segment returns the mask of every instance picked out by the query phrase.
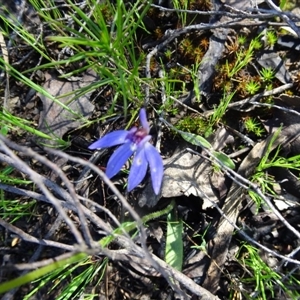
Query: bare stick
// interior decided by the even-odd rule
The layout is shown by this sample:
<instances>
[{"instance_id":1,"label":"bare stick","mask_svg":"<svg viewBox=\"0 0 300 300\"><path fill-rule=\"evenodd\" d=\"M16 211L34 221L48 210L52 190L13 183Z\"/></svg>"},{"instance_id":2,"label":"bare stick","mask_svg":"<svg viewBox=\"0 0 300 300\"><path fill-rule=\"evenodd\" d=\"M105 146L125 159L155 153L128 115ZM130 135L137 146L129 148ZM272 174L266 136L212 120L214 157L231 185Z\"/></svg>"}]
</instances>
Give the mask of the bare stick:
<instances>
[{"instance_id":1,"label":"bare stick","mask_svg":"<svg viewBox=\"0 0 300 300\"><path fill-rule=\"evenodd\" d=\"M44 181L42 176L36 172L32 170L29 166L13 153L13 151L8 148L4 143L1 136L0 139L0 149L8 155L12 160L12 165L23 172L27 174L31 179L41 190L46 197L50 200L52 205L55 207L58 212L64 219L69 226L75 238L79 244L84 244L84 241L80 233L61 205L57 198L53 196L53 194L48 190L43 181ZM5 161L3 158L3 154L0 154L0 160Z\"/></svg>"},{"instance_id":2,"label":"bare stick","mask_svg":"<svg viewBox=\"0 0 300 300\"><path fill-rule=\"evenodd\" d=\"M296 25L287 15L283 13L281 9L277 6L270 0L265 0L265 1L269 6L269 7L273 9L277 12L278 12L280 17L295 31L298 36L299 39L300 37L300 31L298 27Z\"/></svg>"},{"instance_id":3,"label":"bare stick","mask_svg":"<svg viewBox=\"0 0 300 300\"><path fill-rule=\"evenodd\" d=\"M75 246L73 246L53 241L49 240L42 239L36 238L28 234L22 230L0 218L0 225L10 231L16 234L22 239L29 242L34 243L45 246L49 246L58 248L70 251L74 251L75 250Z\"/></svg>"},{"instance_id":4,"label":"bare stick","mask_svg":"<svg viewBox=\"0 0 300 300\"><path fill-rule=\"evenodd\" d=\"M39 154L35 152L31 149L27 147L21 146L10 141L6 139L5 142L8 146L28 156L33 157L41 162L55 172L62 180L66 186L70 193L70 194L72 201L77 208L77 212L80 219L81 225L87 245L91 247L92 242L92 238L88 228L87 222L81 208L80 201L79 201L73 185L68 179L64 173L57 165L46 158L46 157Z\"/></svg>"}]
</instances>

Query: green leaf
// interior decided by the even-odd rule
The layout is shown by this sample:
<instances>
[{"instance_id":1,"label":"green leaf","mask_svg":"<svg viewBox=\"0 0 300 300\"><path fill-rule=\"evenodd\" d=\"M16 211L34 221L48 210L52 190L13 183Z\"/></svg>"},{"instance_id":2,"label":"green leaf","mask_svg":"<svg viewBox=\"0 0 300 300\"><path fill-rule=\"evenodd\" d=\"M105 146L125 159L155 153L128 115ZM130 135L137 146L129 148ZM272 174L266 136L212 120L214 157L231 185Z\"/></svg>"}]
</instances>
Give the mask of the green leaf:
<instances>
[{"instance_id":1,"label":"green leaf","mask_svg":"<svg viewBox=\"0 0 300 300\"><path fill-rule=\"evenodd\" d=\"M284 10L282 9L284 9L286 4L286 0L281 0L280 3L280 9Z\"/></svg>"},{"instance_id":2,"label":"green leaf","mask_svg":"<svg viewBox=\"0 0 300 300\"><path fill-rule=\"evenodd\" d=\"M180 133L183 139L184 139L188 142L194 145L209 149L210 148L212 147L210 143L204 138L198 135L192 133L184 132L180 131Z\"/></svg>"},{"instance_id":3,"label":"green leaf","mask_svg":"<svg viewBox=\"0 0 300 300\"><path fill-rule=\"evenodd\" d=\"M3 136L7 136L9 129L7 125L3 125L0 130L0 132Z\"/></svg>"},{"instance_id":4,"label":"green leaf","mask_svg":"<svg viewBox=\"0 0 300 300\"><path fill-rule=\"evenodd\" d=\"M214 156L222 162L223 164L231 169L235 169L235 164L226 154L218 152L214 152Z\"/></svg>"},{"instance_id":5,"label":"green leaf","mask_svg":"<svg viewBox=\"0 0 300 300\"><path fill-rule=\"evenodd\" d=\"M176 212L173 210L168 214L167 219L167 233L165 253L165 260L169 265L178 270L181 271L182 267L183 259L183 242L182 238L183 224L182 220L178 220Z\"/></svg>"}]
</instances>

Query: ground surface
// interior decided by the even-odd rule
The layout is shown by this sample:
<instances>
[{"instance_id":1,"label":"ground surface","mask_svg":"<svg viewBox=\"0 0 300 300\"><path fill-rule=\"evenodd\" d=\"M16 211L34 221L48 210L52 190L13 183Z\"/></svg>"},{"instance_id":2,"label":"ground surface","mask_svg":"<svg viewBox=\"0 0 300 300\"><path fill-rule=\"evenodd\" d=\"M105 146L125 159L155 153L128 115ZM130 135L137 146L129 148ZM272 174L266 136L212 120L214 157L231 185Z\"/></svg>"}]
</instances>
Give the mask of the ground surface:
<instances>
[{"instance_id":1,"label":"ground surface","mask_svg":"<svg viewBox=\"0 0 300 300\"><path fill-rule=\"evenodd\" d=\"M125 57L128 64L126 71L114 56L95 54L105 52L98 44L95 53L91 44L67 47L52 37L75 36L83 28L82 15L78 7L91 18L90 29L100 21L91 13L97 5L114 41L118 39L117 21L106 2L89 1L72 5L66 1L53 1L45 6L43 12L50 12L49 19L24 2L1 1L3 34L6 45L1 44L3 58L8 51L9 62L14 69L9 69L2 59L1 95L3 110L1 114L1 131L7 139L1 138L1 183L0 229L1 283L18 277L26 270L41 268L64 255L80 250L91 255L73 264L65 262L64 268L55 270L42 280L33 281L3 294L3 299L210 299L213 295L222 299L300 299L299 257L300 233L299 203L300 137L299 101L300 81L299 58L300 41L299 10L293 9L298 3L288 3L293 14L284 15L261 0L257 10L246 10L249 1L203 1L192 1L184 8L190 11L175 11L176 5L162 1L146 8L143 2L135 11L144 12L132 16L131 22L143 21L126 45ZM137 114L141 106L146 106L154 142L163 157L165 172L161 193L158 197L153 194L149 175L132 193L125 192L130 162L112 181L116 188L107 185L101 171L105 169L112 150L90 151L87 146L105 133L139 124ZM164 264L168 230L165 208L174 200L175 221L183 225L177 240L178 257L182 256L181 270L177 271ZM121 223L145 218L154 212L143 227L143 234L127 236L104 243L103 238ZM212 148L183 140L182 131L206 137ZM11 20L5 9L9 6L10 13L21 20L21 28L9 27L4 20ZM54 23L56 6L62 14L62 24L68 24L69 34ZM227 155L220 160L234 162L234 172L214 160L219 152ZM36 39L30 42L23 37L27 34L15 34L24 27ZM132 45L134 56L140 60L135 71L128 45ZM38 85L61 102L55 104L53 98L42 91L36 92ZM129 13L134 3L127 1L123 7ZM126 78L125 91L112 78L119 82ZM99 249L90 241L100 241L103 248ZM45 144L52 149L60 148L59 153L46 149ZM36 85L30 85L20 74L28 78ZM123 51L114 49L119 59ZM48 136L29 130L26 125ZM124 39L128 37L124 20ZM20 118L20 122L12 121L12 116ZM190 12L197 10L203 13L195 15ZM123 21L127 16L119 12ZM293 27L293 32L283 26ZM91 38L84 30L83 36ZM91 172L90 161L95 167Z\"/></svg>"}]
</instances>

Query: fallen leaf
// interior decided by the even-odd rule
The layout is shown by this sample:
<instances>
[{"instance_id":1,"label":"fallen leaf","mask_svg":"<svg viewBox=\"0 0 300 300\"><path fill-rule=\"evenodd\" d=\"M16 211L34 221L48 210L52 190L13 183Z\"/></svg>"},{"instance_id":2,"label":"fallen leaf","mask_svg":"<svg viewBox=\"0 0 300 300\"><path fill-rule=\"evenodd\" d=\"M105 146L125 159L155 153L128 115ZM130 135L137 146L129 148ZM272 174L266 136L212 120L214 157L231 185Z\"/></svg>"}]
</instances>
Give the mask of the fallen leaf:
<instances>
[{"instance_id":1,"label":"fallen leaf","mask_svg":"<svg viewBox=\"0 0 300 300\"><path fill-rule=\"evenodd\" d=\"M43 110L41 114L39 125L39 130L53 137L53 140L43 140L39 139L39 141L48 144L55 145L57 144L56 140L63 137L66 132L78 127L84 123L84 119L89 117L92 113L94 109L94 105L89 100L92 93L91 91L77 97L76 98L76 93L80 88L84 88L98 80L97 74L92 70L88 70L82 75L82 80L74 82L58 79L56 75L52 75L48 73L45 73L46 81L43 87L48 92L55 97L59 97L59 101L70 108L75 114L68 111L60 105L52 100L40 94L39 95L43 103ZM66 94L66 96L61 98L61 96Z\"/></svg>"},{"instance_id":2,"label":"fallen leaf","mask_svg":"<svg viewBox=\"0 0 300 300\"><path fill-rule=\"evenodd\" d=\"M224 183L225 181L225 177L223 173L214 171L209 161L203 158L186 150L187 144L183 144L182 149L173 154L171 158L164 160L164 166L165 168L161 194L160 196L154 195L151 185L147 184L139 199L139 204L141 207L145 205L151 207L155 206L159 199L162 197L168 198L193 195L201 198L202 204L202 210L211 207L215 204L219 203L220 198L220 194L225 195L224 188L227 189ZM228 133L225 128L220 128L215 134L211 143L213 149L220 149L224 147L227 141Z\"/></svg>"},{"instance_id":3,"label":"fallen leaf","mask_svg":"<svg viewBox=\"0 0 300 300\"><path fill-rule=\"evenodd\" d=\"M270 51L264 51L264 52L257 60L258 63L264 68L268 68L273 70L275 74L275 77L284 84L292 82L291 76L285 67L284 61L283 61L279 55L272 50L268 50Z\"/></svg>"}]
</instances>

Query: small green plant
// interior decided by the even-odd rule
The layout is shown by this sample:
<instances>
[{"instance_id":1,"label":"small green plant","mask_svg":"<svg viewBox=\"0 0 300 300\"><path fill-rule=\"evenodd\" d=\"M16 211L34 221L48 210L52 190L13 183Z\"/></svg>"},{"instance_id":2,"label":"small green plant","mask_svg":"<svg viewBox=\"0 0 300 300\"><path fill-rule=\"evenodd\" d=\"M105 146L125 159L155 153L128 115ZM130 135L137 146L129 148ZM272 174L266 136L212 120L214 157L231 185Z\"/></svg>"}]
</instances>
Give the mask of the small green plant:
<instances>
[{"instance_id":1,"label":"small green plant","mask_svg":"<svg viewBox=\"0 0 300 300\"><path fill-rule=\"evenodd\" d=\"M201 240L201 244L199 245L195 245L190 248L194 248L205 252L208 250L206 249L207 243L205 238L207 234L207 233L210 228L210 222L207 227L205 229L203 233L204 234L197 234L193 235L193 238L199 238L200 236Z\"/></svg>"},{"instance_id":2,"label":"small green plant","mask_svg":"<svg viewBox=\"0 0 300 300\"><path fill-rule=\"evenodd\" d=\"M274 300L274 293L275 287L280 287L284 290L287 290L281 281L281 276L273 270L262 260L258 250L254 247L244 242L240 247L237 257L242 267L247 269L247 274L251 275L248 277L246 276L240 279L244 284L255 284L255 296L251 295L251 299L261 299L265 300L270 299L270 295Z\"/></svg>"},{"instance_id":3,"label":"small green plant","mask_svg":"<svg viewBox=\"0 0 300 300\"><path fill-rule=\"evenodd\" d=\"M271 166L272 166L272 162L275 160L279 153L279 147L276 151L273 158L269 158L272 150L272 146L274 142L278 137L281 130L282 129L280 129L275 132L267 146L266 150L263 157L261 159L252 177L251 176L251 181L258 185L261 189L263 193L268 192L273 195L277 194L275 193L273 188L275 183L273 177L269 175L265 170ZM249 195L256 204L257 206L257 212L259 208L260 208L262 200L260 196L254 191L248 190Z\"/></svg>"},{"instance_id":4,"label":"small green plant","mask_svg":"<svg viewBox=\"0 0 300 300\"><path fill-rule=\"evenodd\" d=\"M300 170L300 154L290 157L284 157L280 156L280 147L273 151L272 150L272 145L278 136L280 131L279 129L273 136L270 142L264 155L261 159L252 177L251 176L251 181L256 183L261 189L263 193L268 193L272 195L276 196L277 194L274 188L278 185L274 177L270 175L267 171L270 168L284 168L297 171L298 173ZM253 191L249 191L250 196L257 204L259 209L261 204L262 198ZM272 157L270 156L272 151Z\"/></svg>"},{"instance_id":5,"label":"small green plant","mask_svg":"<svg viewBox=\"0 0 300 300\"><path fill-rule=\"evenodd\" d=\"M0 113L0 125L2 128L6 128L7 133L8 132L14 132L19 134L23 131L25 131L38 137L48 140L56 141L58 146L65 147L69 145L69 143L60 138L56 138L55 136L52 136L41 131L35 128L34 122L26 120L27 119L17 117L10 113L4 110Z\"/></svg>"},{"instance_id":6,"label":"small green plant","mask_svg":"<svg viewBox=\"0 0 300 300\"><path fill-rule=\"evenodd\" d=\"M173 52L171 49L167 49L164 54L165 54L165 57L169 60L171 60Z\"/></svg>"},{"instance_id":7,"label":"small green plant","mask_svg":"<svg viewBox=\"0 0 300 300\"><path fill-rule=\"evenodd\" d=\"M201 101L201 97L199 87L199 82L198 69L199 71L200 62L195 61L197 62L196 63L192 65L191 76L193 84L195 96L195 100L198 102L200 102Z\"/></svg>"},{"instance_id":8,"label":"small green plant","mask_svg":"<svg viewBox=\"0 0 300 300\"><path fill-rule=\"evenodd\" d=\"M180 25L183 27L187 25L187 14L186 12L182 12L179 10L187 10L189 7L189 1L185 1L175 0L173 3L174 9L178 10L178 17L180 21Z\"/></svg>"},{"instance_id":9,"label":"small green plant","mask_svg":"<svg viewBox=\"0 0 300 300\"><path fill-rule=\"evenodd\" d=\"M262 81L267 82L269 82L273 80L275 76L275 75L274 71L270 68L263 68L260 72L260 76Z\"/></svg>"},{"instance_id":10,"label":"small green plant","mask_svg":"<svg viewBox=\"0 0 300 300\"><path fill-rule=\"evenodd\" d=\"M192 56L193 54L194 46L192 42L189 38L186 38L182 39L182 40L179 45L179 50L183 55L188 56Z\"/></svg>"},{"instance_id":11,"label":"small green plant","mask_svg":"<svg viewBox=\"0 0 300 300\"><path fill-rule=\"evenodd\" d=\"M254 118L250 117L247 117L244 122L244 125L247 131L250 132L254 133L256 136L261 137L265 132L264 128L262 126L258 120Z\"/></svg>"},{"instance_id":12,"label":"small green plant","mask_svg":"<svg viewBox=\"0 0 300 300\"><path fill-rule=\"evenodd\" d=\"M278 184L273 176L272 176L266 172L260 171L261 172L257 172L251 177L251 181L258 185L263 193L267 193L271 195L275 196L277 195L275 191L274 192L274 187L278 185ZM262 204L262 200L260 196L255 192L251 190L248 191L248 192L251 199L256 203L256 207L257 207L256 211L257 213Z\"/></svg>"},{"instance_id":13,"label":"small green plant","mask_svg":"<svg viewBox=\"0 0 300 300\"><path fill-rule=\"evenodd\" d=\"M262 45L261 40L260 42L259 38L256 38L252 40L250 45L251 45L252 48L256 50L257 50L261 49Z\"/></svg>"},{"instance_id":14,"label":"small green plant","mask_svg":"<svg viewBox=\"0 0 300 300\"><path fill-rule=\"evenodd\" d=\"M274 46L277 41L277 37L275 31L273 30L267 30L266 35L266 41L267 45L272 46L270 47Z\"/></svg>"},{"instance_id":15,"label":"small green plant","mask_svg":"<svg viewBox=\"0 0 300 300\"><path fill-rule=\"evenodd\" d=\"M29 200L23 200L7 198L6 193L0 189L0 217L12 223L25 216L30 216L34 214L34 206L36 205L36 201L31 199ZM1 183L13 186L27 186L33 183L32 181L24 179L14 173L14 168L10 166L3 168L0 172L0 181Z\"/></svg>"},{"instance_id":16,"label":"small green plant","mask_svg":"<svg viewBox=\"0 0 300 300\"><path fill-rule=\"evenodd\" d=\"M76 58L77 63L82 62L83 68L90 68L94 69L101 79L95 83L91 84L90 89L95 90L100 87L107 86L111 86L115 92L115 96L113 100L112 107L120 100L123 101L124 114L127 115L128 102L134 99L142 99L143 92L140 84L143 80L140 76L139 69L143 56L138 56L134 42L136 38L136 32L138 28L145 28L143 22L143 18L150 7L150 3L145 5L140 0L131 5L126 5L120 0L113 2L104 0L100 4L95 0L88 1L91 8L91 14L87 14L77 5L69 1L70 10L74 10L71 14L72 22L77 25L71 28L61 18L57 19L48 16L45 11L41 11L41 15L59 34L47 37L47 41L53 41L59 44L60 47L67 47L73 50L74 55L63 61L63 64L72 64ZM50 58L48 61L52 62L52 67L62 63ZM36 7L44 6L43 1L33 1ZM67 75L75 75L79 71L75 70ZM38 68L49 68L49 63ZM51 10L47 6L47 11ZM106 25L110 22L110 26ZM80 30L73 29L80 28Z\"/></svg>"},{"instance_id":17,"label":"small green plant","mask_svg":"<svg viewBox=\"0 0 300 300\"><path fill-rule=\"evenodd\" d=\"M48 297L56 289L61 289L60 295L56 295L56 300L75 299L81 298L84 294L87 284L93 282L93 286L95 287L100 284L103 279L108 262L107 258L102 259L98 259L95 257L90 256L73 265L65 266L61 268L58 268L40 280L36 281L37 285L22 299L27 300L31 299L35 294L48 283L51 283L48 293ZM73 278L68 284L62 286L62 283L67 282L69 278ZM78 275L78 270L80 271Z\"/></svg>"},{"instance_id":18,"label":"small green plant","mask_svg":"<svg viewBox=\"0 0 300 300\"><path fill-rule=\"evenodd\" d=\"M263 158L257 168L258 171L262 171L272 167L272 168L276 167L277 168L285 168L293 170L300 171L300 154L290 157L287 158L279 156L279 154L280 148L278 148L275 153L272 159L267 159L266 154Z\"/></svg>"},{"instance_id":19,"label":"small green plant","mask_svg":"<svg viewBox=\"0 0 300 300\"><path fill-rule=\"evenodd\" d=\"M228 106L235 94L235 91L229 94L227 94L224 90L223 95L223 99L221 100L219 105L215 108L214 113L210 116L209 121L209 125L205 135L207 137L212 133L212 129L215 124L219 122L224 115L226 111Z\"/></svg>"},{"instance_id":20,"label":"small green plant","mask_svg":"<svg viewBox=\"0 0 300 300\"><path fill-rule=\"evenodd\" d=\"M160 111L167 111L171 114L176 115L178 114L178 108L176 107L174 107L174 100L172 98L168 98L164 104L160 109Z\"/></svg>"},{"instance_id":21,"label":"small green plant","mask_svg":"<svg viewBox=\"0 0 300 300\"><path fill-rule=\"evenodd\" d=\"M36 205L36 201L34 200L22 200L24 201L17 199L9 199L1 189L0 192L0 217L10 222L11 224L15 222L19 219L25 217L29 217L33 215L34 215L34 208Z\"/></svg>"},{"instance_id":22,"label":"small green plant","mask_svg":"<svg viewBox=\"0 0 300 300\"><path fill-rule=\"evenodd\" d=\"M238 36L238 41L239 45L245 45L245 44L247 40L246 36L242 35L240 36Z\"/></svg>"},{"instance_id":23,"label":"small green plant","mask_svg":"<svg viewBox=\"0 0 300 300\"><path fill-rule=\"evenodd\" d=\"M248 94L253 95L257 93L260 88L260 83L253 80L251 80L246 84L245 88Z\"/></svg>"},{"instance_id":24,"label":"small green plant","mask_svg":"<svg viewBox=\"0 0 300 300\"><path fill-rule=\"evenodd\" d=\"M254 50L256 50L260 48L260 42L258 38L252 39L248 48L239 50L236 53L236 59L233 65L230 65L227 60L225 65L226 67L227 77L231 78L235 75L242 69L246 66L251 62L253 58Z\"/></svg>"}]
</instances>

